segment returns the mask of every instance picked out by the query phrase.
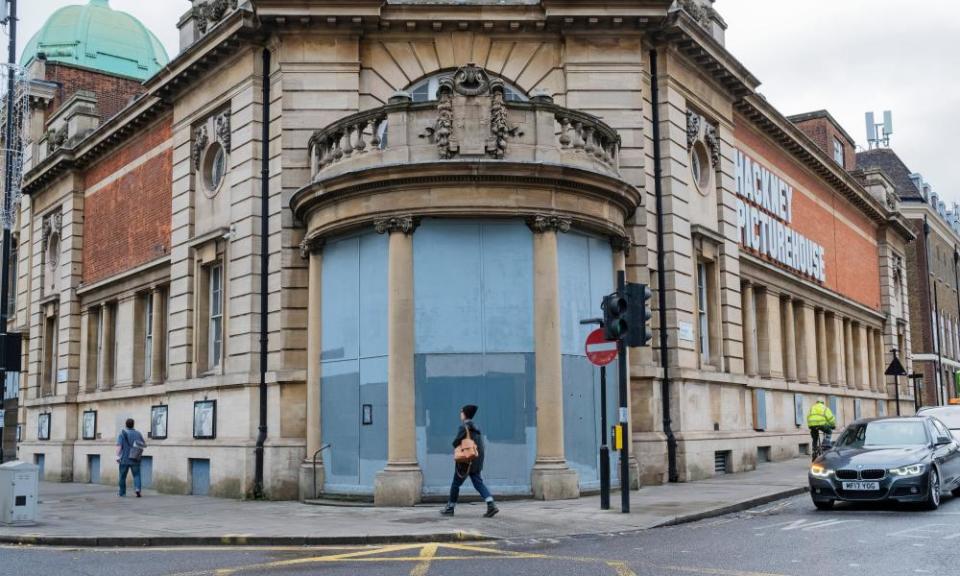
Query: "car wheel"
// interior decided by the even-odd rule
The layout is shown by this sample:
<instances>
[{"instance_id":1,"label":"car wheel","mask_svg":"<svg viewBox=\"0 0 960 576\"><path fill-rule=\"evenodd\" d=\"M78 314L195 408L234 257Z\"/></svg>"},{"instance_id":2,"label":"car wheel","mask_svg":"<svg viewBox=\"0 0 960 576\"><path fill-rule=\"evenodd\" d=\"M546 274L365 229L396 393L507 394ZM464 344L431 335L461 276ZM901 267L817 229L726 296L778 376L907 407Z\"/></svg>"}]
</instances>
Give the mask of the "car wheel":
<instances>
[{"instance_id":1,"label":"car wheel","mask_svg":"<svg viewBox=\"0 0 960 576\"><path fill-rule=\"evenodd\" d=\"M830 510L833 508L834 502L833 500L819 501L814 500L815 507L819 510Z\"/></svg>"},{"instance_id":2,"label":"car wheel","mask_svg":"<svg viewBox=\"0 0 960 576\"><path fill-rule=\"evenodd\" d=\"M932 468L929 474L929 479L928 496L924 507L928 510L937 510L939 507L941 499L941 486L938 472L937 472L936 468Z\"/></svg>"}]
</instances>

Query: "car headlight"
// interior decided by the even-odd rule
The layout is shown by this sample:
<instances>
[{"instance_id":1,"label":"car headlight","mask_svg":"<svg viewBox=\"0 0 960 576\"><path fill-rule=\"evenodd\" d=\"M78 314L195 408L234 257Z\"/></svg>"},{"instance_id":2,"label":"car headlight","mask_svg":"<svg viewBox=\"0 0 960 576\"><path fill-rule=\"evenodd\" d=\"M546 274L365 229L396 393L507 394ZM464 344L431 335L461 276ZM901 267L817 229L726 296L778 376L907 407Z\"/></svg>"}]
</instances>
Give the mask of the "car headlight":
<instances>
[{"instance_id":1,"label":"car headlight","mask_svg":"<svg viewBox=\"0 0 960 576\"><path fill-rule=\"evenodd\" d=\"M819 464L813 464L810 469L810 474L815 477L820 478L828 478L833 471Z\"/></svg>"},{"instance_id":2,"label":"car headlight","mask_svg":"<svg viewBox=\"0 0 960 576\"><path fill-rule=\"evenodd\" d=\"M925 464L915 464L913 465L905 466L888 470L893 476L906 477L919 476L925 471Z\"/></svg>"}]
</instances>

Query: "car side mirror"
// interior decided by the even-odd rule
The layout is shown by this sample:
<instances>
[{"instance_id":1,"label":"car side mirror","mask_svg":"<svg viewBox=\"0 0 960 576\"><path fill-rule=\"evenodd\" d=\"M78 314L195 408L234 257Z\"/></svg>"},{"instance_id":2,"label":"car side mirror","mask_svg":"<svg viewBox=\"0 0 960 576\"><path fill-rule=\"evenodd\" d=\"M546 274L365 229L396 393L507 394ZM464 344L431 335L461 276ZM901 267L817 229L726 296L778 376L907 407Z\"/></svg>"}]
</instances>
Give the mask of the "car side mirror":
<instances>
[{"instance_id":1,"label":"car side mirror","mask_svg":"<svg viewBox=\"0 0 960 576\"><path fill-rule=\"evenodd\" d=\"M953 443L953 440L949 438L943 437L938 437L936 442L935 445L937 446L941 446L948 445Z\"/></svg>"}]
</instances>

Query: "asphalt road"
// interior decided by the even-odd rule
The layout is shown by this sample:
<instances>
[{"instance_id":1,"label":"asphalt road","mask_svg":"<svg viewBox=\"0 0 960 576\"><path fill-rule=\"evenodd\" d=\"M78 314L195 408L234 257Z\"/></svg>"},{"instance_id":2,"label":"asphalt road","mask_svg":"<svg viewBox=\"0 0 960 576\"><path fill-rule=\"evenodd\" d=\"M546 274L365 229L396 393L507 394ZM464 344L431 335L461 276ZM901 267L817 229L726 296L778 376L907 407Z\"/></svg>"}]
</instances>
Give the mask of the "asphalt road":
<instances>
[{"instance_id":1,"label":"asphalt road","mask_svg":"<svg viewBox=\"0 0 960 576\"><path fill-rule=\"evenodd\" d=\"M946 498L940 510L932 513L904 507L841 507L825 512L816 511L807 496L799 496L748 511L691 524L634 533L546 540L509 541L473 544L426 544L346 548L254 548L87 549L0 547L0 574L7 576L61 575L132 576L330 575L335 576L497 576L501 575L562 576L570 575L651 576L816 576L832 574L887 576L915 574L960 575L960 499Z\"/></svg>"}]
</instances>

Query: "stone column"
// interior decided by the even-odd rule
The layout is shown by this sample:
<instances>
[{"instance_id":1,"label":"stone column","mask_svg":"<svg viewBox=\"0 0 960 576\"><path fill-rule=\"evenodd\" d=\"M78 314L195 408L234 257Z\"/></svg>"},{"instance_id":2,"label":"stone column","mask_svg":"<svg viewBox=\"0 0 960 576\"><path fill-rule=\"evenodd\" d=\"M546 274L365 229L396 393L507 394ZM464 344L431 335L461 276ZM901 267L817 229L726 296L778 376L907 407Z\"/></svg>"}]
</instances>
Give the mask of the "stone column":
<instances>
[{"instance_id":1,"label":"stone column","mask_svg":"<svg viewBox=\"0 0 960 576\"><path fill-rule=\"evenodd\" d=\"M822 309L816 309L816 335L817 357L818 379L821 385L826 385L830 383L827 340L827 328L825 314Z\"/></svg>"},{"instance_id":2,"label":"stone column","mask_svg":"<svg viewBox=\"0 0 960 576\"><path fill-rule=\"evenodd\" d=\"M535 379L537 437L536 458L531 478L532 490L535 498L549 500L579 497L579 486L577 473L569 468L565 460L564 439L564 423L559 294L559 279L557 233L569 231L570 219L540 215L530 218L528 223L534 234L534 295Z\"/></svg>"},{"instance_id":3,"label":"stone column","mask_svg":"<svg viewBox=\"0 0 960 576\"><path fill-rule=\"evenodd\" d=\"M99 356L99 361L101 364L100 372L103 380L102 385L102 389L111 389L115 384L115 364L114 360L115 352L115 335L114 331L115 321L114 317L116 304L107 303L101 306L102 326L103 331L101 352Z\"/></svg>"},{"instance_id":4,"label":"stone column","mask_svg":"<svg viewBox=\"0 0 960 576\"><path fill-rule=\"evenodd\" d=\"M743 313L743 346L745 361L745 373L750 376L756 376L758 373L758 355L756 334L757 326L755 299L754 287L752 283L746 282L743 287L742 299Z\"/></svg>"},{"instance_id":5,"label":"stone column","mask_svg":"<svg viewBox=\"0 0 960 576\"><path fill-rule=\"evenodd\" d=\"M798 379L805 383L812 383L818 381L818 347L816 335L816 314L814 308L806 303L800 303L798 322L799 326Z\"/></svg>"},{"instance_id":6,"label":"stone column","mask_svg":"<svg viewBox=\"0 0 960 576\"><path fill-rule=\"evenodd\" d=\"M386 467L376 475L373 500L377 506L412 506L420 501L422 489L422 473L417 460L415 434L414 328L413 255L412 234L415 228L414 218L408 216L379 219L375 224L377 232L389 234L388 268L388 459Z\"/></svg>"},{"instance_id":7,"label":"stone column","mask_svg":"<svg viewBox=\"0 0 960 576\"><path fill-rule=\"evenodd\" d=\"M875 356L877 375L877 391L883 394L887 394L886 379L885 373L887 365L885 358L884 336L882 330L875 330ZM906 362L902 361L904 364L906 367Z\"/></svg>"},{"instance_id":8,"label":"stone column","mask_svg":"<svg viewBox=\"0 0 960 576\"><path fill-rule=\"evenodd\" d=\"M856 388L856 375L854 360L855 355L853 337L853 327L850 319L844 318L843 322L845 373L846 386L849 388Z\"/></svg>"},{"instance_id":9,"label":"stone column","mask_svg":"<svg viewBox=\"0 0 960 576\"><path fill-rule=\"evenodd\" d=\"M151 359L152 361L150 369L151 376L150 381L155 384L162 383L165 377L164 371L166 362L166 358L164 353L166 336L166 316L164 292L159 288L154 288L151 295L152 301L152 310Z\"/></svg>"},{"instance_id":10,"label":"stone column","mask_svg":"<svg viewBox=\"0 0 960 576\"><path fill-rule=\"evenodd\" d=\"M843 321L841 317L831 313L827 320L828 340L828 351L829 385L836 387L843 386L846 381L846 377L844 347L844 336Z\"/></svg>"},{"instance_id":11,"label":"stone column","mask_svg":"<svg viewBox=\"0 0 960 576\"><path fill-rule=\"evenodd\" d=\"M756 299L759 304L758 333L758 372L762 377L771 378L778 378L783 376L783 369L780 299L777 293L768 288Z\"/></svg>"},{"instance_id":12,"label":"stone column","mask_svg":"<svg viewBox=\"0 0 960 576\"><path fill-rule=\"evenodd\" d=\"M301 255L308 258L307 352L306 401L306 453L300 476L300 490L301 500L317 498L324 484L325 472L322 455L318 455L316 469L313 465L313 456L322 444L321 411L321 386L322 286L322 246L320 242L304 242L301 246Z\"/></svg>"},{"instance_id":13,"label":"stone column","mask_svg":"<svg viewBox=\"0 0 960 576\"><path fill-rule=\"evenodd\" d=\"M796 333L796 326L794 308L792 299L787 295L781 302L783 322L782 330L784 350L784 363L785 379L789 381L797 381L797 356Z\"/></svg>"},{"instance_id":14,"label":"stone column","mask_svg":"<svg viewBox=\"0 0 960 576\"><path fill-rule=\"evenodd\" d=\"M867 327L863 324L858 322L854 327L854 337L856 353L855 360L855 365L857 384L857 388L861 390L869 390L872 384L870 375L869 346L867 340Z\"/></svg>"},{"instance_id":15,"label":"stone column","mask_svg":"<svg viewBox=\"0 0 960 576\"><path fill-rule=\"evenodd\" d=\"M866 336L867 355L868 365L867 369L869 377L869 384L868 389L875 392L878 388L876 353L876 348L875 341L876 335L874 330L868 327L865 332Z\"/></svg>"}]
</instances>

